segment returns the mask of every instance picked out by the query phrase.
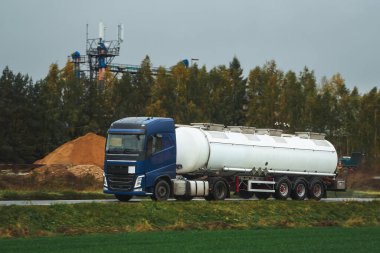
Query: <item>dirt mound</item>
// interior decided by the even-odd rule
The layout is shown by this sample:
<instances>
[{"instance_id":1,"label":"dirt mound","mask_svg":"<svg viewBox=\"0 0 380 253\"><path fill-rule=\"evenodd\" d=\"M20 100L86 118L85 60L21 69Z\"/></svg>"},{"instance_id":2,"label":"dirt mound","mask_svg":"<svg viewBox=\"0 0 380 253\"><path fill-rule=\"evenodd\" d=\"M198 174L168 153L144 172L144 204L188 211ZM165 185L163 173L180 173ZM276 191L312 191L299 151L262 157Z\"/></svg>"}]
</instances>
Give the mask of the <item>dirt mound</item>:
<instances>
[{"instance_id":1,"label":"dirt mound","mask_svg":"<svg viewBox=\"0 0 380 253\"><path fill-rule=\"evenodd\" d=\"M86 135L65 143L46 156L42 159L35 162L35 164L59 164L88 165L96 165L103 168L104 162L104 154L105 138L97 135L93 133L86 134Z\"/></svg>"},{"instance_id":2,"label":"dirt mound","mask_svg":"<svg viewBox=\"0 0 380 253\"><path fill-rule=\"evenodd\" d=\"M94 176L95 180L100 181L104 180L103 179L103 169L100 168L100 167L93 165L78 165L68 168L68 172L72 173L73 174L78 177L85 177L86 175L90 175Z\"/></svg>"}]
</instances>

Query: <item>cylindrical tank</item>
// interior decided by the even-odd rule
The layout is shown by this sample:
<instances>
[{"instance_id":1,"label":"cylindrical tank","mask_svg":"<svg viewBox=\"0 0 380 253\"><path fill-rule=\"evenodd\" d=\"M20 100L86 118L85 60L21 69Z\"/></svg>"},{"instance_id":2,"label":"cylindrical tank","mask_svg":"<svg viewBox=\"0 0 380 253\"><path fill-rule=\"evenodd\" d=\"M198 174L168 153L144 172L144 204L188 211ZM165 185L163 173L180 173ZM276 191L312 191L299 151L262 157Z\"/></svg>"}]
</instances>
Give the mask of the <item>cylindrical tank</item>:
<instances>
[{"instance_id":1,"label":"cylindrical tank","mask_svg":"<svg viewBox=\"0 0 380 253\"><path fill-rule=\"evenodd\" d=\"M334 173L337 163L337 154L333 145L326 140L321 140L301 138L297 136L288 136L284 137L254 134L248 134L225 131L206 131L199 128L191 127L180 127L176 129L177 155L177 164L181 165L177 170L177 174L185 174L205 170L218 171L224 168L238 168L249 169L258 168L276 171L285 171L317 173Z\"/></svg>"},{"instance_id":2,"label":"cylindrical tank","mask_svg":"<svg viewBox=\"0 0 380 253\"><path fill-rule=\"evenodd\" d=\"M177 160L177 164L179 164L183 167L181 169L177 169L177 172L186 173L193 172L203 167L207 164L209 156L209 143L205 134L202 130L196 128L184 127L176 128Z\"/></svg>"}]
</instances>

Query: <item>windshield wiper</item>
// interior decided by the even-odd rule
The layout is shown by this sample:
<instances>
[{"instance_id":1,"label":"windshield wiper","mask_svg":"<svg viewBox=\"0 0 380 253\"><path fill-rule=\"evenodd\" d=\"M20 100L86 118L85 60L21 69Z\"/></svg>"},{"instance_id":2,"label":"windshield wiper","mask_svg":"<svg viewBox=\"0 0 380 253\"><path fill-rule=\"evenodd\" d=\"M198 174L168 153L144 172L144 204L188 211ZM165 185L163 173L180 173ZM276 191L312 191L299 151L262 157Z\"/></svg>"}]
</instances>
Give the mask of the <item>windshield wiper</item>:
<instances>
[{"instance_id":1,"label":"windshield wiper","mask_svg":"<svg viewBox=\"0 0 380 253\"><path fill-rule=\"evenodd\" d=\"M112 148L114 149L109 149L108 148L107 153L113 154L111 153L115 154L119 154L123 153L123 150L118 148Z\"/></svg>"}]
</instances>

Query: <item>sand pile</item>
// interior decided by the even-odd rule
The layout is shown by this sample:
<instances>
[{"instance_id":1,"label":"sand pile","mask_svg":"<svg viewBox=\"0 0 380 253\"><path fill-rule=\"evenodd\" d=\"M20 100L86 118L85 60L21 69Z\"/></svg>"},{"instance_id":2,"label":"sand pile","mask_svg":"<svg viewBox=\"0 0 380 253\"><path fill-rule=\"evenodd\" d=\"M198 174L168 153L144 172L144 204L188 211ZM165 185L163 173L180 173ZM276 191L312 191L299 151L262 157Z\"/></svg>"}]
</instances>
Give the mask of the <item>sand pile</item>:
<instances>
[{"instance_id":1,"label":"sand pile","mask_svg":"<svg viewBox=\"0 0 380 253\"><path fill-rule=\"evenodd\" d=\"M103 169L100 168L100 167L93 165L78 165L68 168L68 172L72 173L73 174L78 177L84 177L87 175L91 175L98 181L103 181Z\"/></svg>"},{"instance_id":2,"label":"sand pile","mask_svg":"<svg viewBox=\"0 0 380 253\"><path fill-rule=\"evenodd\" d=\"M65 143L59 147L42 159L35 162L35 164L61 164L84 165L96 165L99 167L103 168L104 162L104 156L105 138L97 135L93 133L86 134L86 135Z\"/></svg>"},{"instance_id":3,"label":"sand pile","mask_svg":"<svg viewBox=\"0 0 380 253\"><path fill-rule=\"evenodd\" d=\"M58 178L62 178L70 174L78 178L82 178L88 175L93 176L96 181L103 181L103 169L98 166L94 165L74 165L74 166L62 164L56 164L52 165L45 165L34 170L33 171L34 175L37 175L36 178L39 181L50 179Z\"/></svg>"}]
</instances>

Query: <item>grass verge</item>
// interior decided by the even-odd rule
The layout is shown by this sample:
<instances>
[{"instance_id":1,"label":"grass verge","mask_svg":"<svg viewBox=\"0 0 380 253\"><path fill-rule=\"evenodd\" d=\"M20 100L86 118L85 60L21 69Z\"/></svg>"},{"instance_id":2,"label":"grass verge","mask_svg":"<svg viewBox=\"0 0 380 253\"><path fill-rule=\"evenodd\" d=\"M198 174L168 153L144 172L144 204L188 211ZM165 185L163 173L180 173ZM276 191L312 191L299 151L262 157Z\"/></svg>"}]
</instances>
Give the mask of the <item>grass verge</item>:
<instances>
[{"instance_id":1,"label":"grass verge","mask_svg":"<svg viewBox=\"0 0 380 253\"><path fill-rule=\"evenodd\" d=\"M4 252L47 252L51 253L60 252L102 253L107 252L163 252L167 253L176 252L195 252L199 253L208 252L258 252L269 253L283 251L287 252L328 253L344 252L369 253L380 251L380 227L364 228L309 228L287 229L241 230L209 231L174 231L143 233L98 234L74 237L66 236L43 238L0 239L0 249Z\"/></svg>"},{"instance_id":2,"label":"grass verge","mask_svg":"<svg viewBox=\"0 0 380 253\"><path fill-rule=\"evenodd\" d=\"M212 230L235 229L273 228L325 227L330 226L345 227L368 226L380 226L380 201L368 202L347 202L331 203L311 201L261 201L219 202L193 201L191 202L144 202L122 203L97 203L66 205L59 204L48 206L0 206L0 237L46 236L63 234L70 235L94 233L134 232L177 230Z\"/></svg>"},{"instance_id":3,"label":"grass verge","mask_svg":"<svg viewBox=\"0 0 380 253\"><path fill-rule=\"evenodd\" d=\"M327 197L330 198L336 198L334 197L341 198L376 198L380 197L380 191L372 190L358 190L348 189L347 191L343 192L330 192L332 191L327 192Z\"/></svg>"},{"instance_id":4,"label":"grass verge","mask_svg":"<svg viewBox=\"0 0 380 253\"><path fill-rule=\"evenodd\" d=\"M0 200L68 200L91 199L114 199L114 195L104 194L102 192L90 191L77 191L71 190L55 192L56 191L46 191L42 190L30 191L22 191L4 190L0 190Z\"/></svg>"}]
</instances>

